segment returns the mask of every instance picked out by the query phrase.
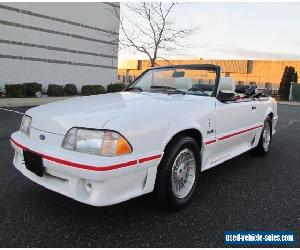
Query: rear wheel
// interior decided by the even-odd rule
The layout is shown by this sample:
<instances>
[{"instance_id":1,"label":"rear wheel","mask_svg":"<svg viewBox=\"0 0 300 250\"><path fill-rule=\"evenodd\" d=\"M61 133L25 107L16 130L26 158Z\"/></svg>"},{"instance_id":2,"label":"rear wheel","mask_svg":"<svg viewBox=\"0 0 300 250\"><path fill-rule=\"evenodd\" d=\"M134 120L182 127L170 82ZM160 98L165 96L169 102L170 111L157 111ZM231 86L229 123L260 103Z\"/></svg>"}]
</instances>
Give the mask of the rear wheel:
<instances>
[{"instance_id":1,"label":"rear wheel","mask_svg":"<svg viewBox=\"0 0 300 250\"><path fill-rule=\"evenodd\" d=\"M269 117L265 120L264 125L260 138L258 145L254 148L253 147L252 152L258 155L265 155L269 152L272 140L272 119Z\"/></svg>"},{"instance_id":2,"label":"rear wheel","mask_svg":"<svg viewBox=\"0 0 300 250\"><path fill-rule=\"evenodd\" d=\"M168 146L166 150L163 158L158 168L154 193L157 200L162 207L169 209L179 209L185 206L191 199L195 191L197 183L198 172L200 171L200 151L199 147L193 138L189 137L181 137L175 142Z\"/></svg>"}]
</instances>

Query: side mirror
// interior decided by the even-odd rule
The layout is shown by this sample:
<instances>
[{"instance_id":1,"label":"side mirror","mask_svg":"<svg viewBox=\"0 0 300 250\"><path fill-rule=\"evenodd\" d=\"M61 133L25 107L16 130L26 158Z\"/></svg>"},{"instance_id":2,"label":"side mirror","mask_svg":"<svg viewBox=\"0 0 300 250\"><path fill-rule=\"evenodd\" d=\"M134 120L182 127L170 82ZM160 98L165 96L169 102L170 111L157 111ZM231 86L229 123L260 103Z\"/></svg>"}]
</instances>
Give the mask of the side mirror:
<instances>
[{"instance_id":1,"label":"side mirror","mask_svg":"<svg viewBox=\"0 0 300 250\"><path fill-rule=\"evenodd\" d=\"M228 91L229 92L225 91L227 92L223 91L219 91L218 98L219 101L225 103L229 101L236 101L236 94L234 92Z\"/></svg>"}]
</instances>

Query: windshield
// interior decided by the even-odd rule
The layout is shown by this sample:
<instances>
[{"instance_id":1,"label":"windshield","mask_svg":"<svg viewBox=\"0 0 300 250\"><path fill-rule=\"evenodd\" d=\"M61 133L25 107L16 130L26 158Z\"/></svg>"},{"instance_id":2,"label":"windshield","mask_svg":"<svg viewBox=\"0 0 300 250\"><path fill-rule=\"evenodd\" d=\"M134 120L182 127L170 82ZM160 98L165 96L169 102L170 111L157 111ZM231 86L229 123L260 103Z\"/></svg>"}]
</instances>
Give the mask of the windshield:
<instances>
[{"instance_id":1,"label":"windshield","mask_svg":"<svg viewBox=\"0 0 300 250\"><path fill-rule=\"evenodd\" d=\"M167 92L168 94L177 93L186 94L203 95L208 96L212 93L215 86L216 80L216 71L192 67L186 67L182 68L178 67L168 67L166 68L159 68L150 70L145 73L131 85L129 86L128 90L144 91L159 92Z\"/></svg>"}]
</instances>

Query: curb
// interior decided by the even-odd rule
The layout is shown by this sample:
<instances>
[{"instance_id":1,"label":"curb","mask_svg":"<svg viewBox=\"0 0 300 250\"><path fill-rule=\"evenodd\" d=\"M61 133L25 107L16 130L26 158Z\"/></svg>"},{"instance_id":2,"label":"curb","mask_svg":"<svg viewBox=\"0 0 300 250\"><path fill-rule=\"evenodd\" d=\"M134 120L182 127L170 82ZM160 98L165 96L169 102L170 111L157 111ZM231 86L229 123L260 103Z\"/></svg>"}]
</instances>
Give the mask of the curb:
<instances>
[{"instance_id":1,"label":"curb","mask_svg":"<svg viewBox=\"0 0 300 250\"><path fill-rule=\"evenodd\" d=\"M296 106L300 106L300 102L295 102L281 101L276 102L281 105L285 105Z\"/></svg>"},{"instance_id":2,"label":"curb","mask_svg":"<svg viewBox=\"0 0 300 250\"><path fill-rule=\"evenodd\" d=\"M0 107L21 107L36 106L45 104L58 101L66 100L72 98L79 97L77 96L69 96L67 97L54 97L30 98L0 98Z\"/></svg>"}]
</instances>

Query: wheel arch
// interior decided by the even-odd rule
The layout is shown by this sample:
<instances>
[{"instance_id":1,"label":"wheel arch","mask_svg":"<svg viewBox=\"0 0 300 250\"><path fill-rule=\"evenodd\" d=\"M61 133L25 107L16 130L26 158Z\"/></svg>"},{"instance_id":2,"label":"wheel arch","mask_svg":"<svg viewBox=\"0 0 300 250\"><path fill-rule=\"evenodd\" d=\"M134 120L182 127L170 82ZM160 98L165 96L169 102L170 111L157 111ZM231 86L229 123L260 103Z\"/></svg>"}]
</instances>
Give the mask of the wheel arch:
<instances>
[{"instance_id":1,"label":"wheel arch","mask_svg":"<svg viewBox=\"0 0 300 250\"><path fill-rule=\"evenodd\" d=\"M274 113L271 111L266 115L265 120L268 119L269 116L271 120L270 127L271 125L271 131L273 127L273 123Z\"/></svg>"},{"instance_id":2,"label":"wheel arch","mask_svg":"<svg viewBox=\"0 0 300 250\"><path fill-rule=\"evenodd\" d=\"M273 122L274 114L273 109L270 107L268 107L265 112L263 123L269 116Z\"/></svg>"},{"instance_id":3,"label":"wheel arch","mask_svg":"<svg viewBox=\"0 0 300 250\"><path fill-rule=\"evenodd\" d=\"M274 113L271 111L266 117L265 119L267 119L269 116L271 120L270 124L271 130L271 137L273 137L273 132L272 134L273 128L273 121Z\"/></svg>"},{"instance_id":4,"label":"wheel arch","mask_svg":"<svg viewBox=\"0 0 300 250\"><path fill-rule=\"evenodd\" d=\"M270 112L269 113L266 117L266 118L269 117L272 119L273 119L274 115L274 113L272 111Z\"/></svg>"},{"instance_id":5,"label":"wheel arch","mask_svg":"<svg viewBox=\"0 0 300 250\"><path fill-rule=\"evenodd\" d=\"M163 150L166 152L170 146L174 145L179 139L185 136L189 136L194 139L197 144L199 147L200 151L202 150L203 140L202 132L195 128L188 128L190 129L186 129L179 131L173 135L170 139L165 145Z\"/></svg>"}]
</instances>

